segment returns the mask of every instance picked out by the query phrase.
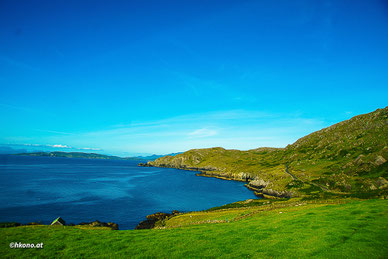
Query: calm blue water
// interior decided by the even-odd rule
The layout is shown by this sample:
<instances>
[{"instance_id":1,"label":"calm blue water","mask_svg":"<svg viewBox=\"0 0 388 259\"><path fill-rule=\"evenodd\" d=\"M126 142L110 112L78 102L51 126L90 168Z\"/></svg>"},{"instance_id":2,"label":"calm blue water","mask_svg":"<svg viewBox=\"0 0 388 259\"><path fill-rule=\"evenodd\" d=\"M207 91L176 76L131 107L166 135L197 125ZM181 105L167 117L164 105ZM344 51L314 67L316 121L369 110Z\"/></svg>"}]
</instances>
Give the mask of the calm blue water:
<instances>
[{"instance_id":1,"label":"calm blue water","mask_svg":"<svg viewBox=\"0 0 388 259\"><path fill-rule=\"evenodd\" d=\"M212 178L195 176L195 172L172 169L145 167L137 167L138 161L100 160L60 158L39 157L0 155L0 222L11 221L26 223L34 221L48 224L60 215L67 223L77 223L98 220L106 222L114 222L119 224L120 229L132 229L147 215L157 212L170 212L175 209L181 211L191 211L202 210L245 199L256 198L253 193L243 186L242 182L229 181Z\"/></svg>"}]
</instances>

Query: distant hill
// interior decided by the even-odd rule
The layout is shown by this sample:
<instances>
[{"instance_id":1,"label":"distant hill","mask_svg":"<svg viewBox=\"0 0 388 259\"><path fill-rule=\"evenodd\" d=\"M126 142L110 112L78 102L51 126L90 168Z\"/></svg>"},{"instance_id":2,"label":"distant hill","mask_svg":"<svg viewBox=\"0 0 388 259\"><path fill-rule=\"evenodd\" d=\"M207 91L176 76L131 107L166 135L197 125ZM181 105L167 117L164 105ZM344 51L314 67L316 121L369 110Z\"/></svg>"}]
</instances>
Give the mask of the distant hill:
<instances>
[{"instance_id":1,"label":"distant hill","mask_svg":"<svg viewBox=\"0 0 388 259\"><path fill-rule=\"evenodd\" d=\"M314 196L338 194L358 196L379 195L386 195L388 186L388 107L366 114L357 116L313 133L299 139L294 143L284 148L260 148L246 151L232 150L227 150L221 147L204 149L194 149L175 156L166 156L147 163L147 166L166 167L201 171L203 175L229 179L248 181L249 187L266 196L288 197L295 196Z\"/></svg>"},{"instance_id":2,"label":"distant hill","mask_svg":"<svg viewBox=\"0 0 388 259\"><path fill-rule=\"evenodd\" d=\"M15 155L32 156L37 156L56 157L79 158L96 159L112 159L121 160L126 159L116 156L111 156L94 153L74 152L63 152L57 151L55 152L42 152L22 153L17 154Z\"/></svg>"},{"instance_id":3,"label":"distant hill","mask_svg":"<svg viewBox=\"0 0 388 259\"><path fill-rule=\"evenodd\" d=\"M0 146L0 154L14 154L27 152L27 150L25 149L16 149L6 146Z\"/></svg>"},{"instance_id":4,"label":"distant hill","mask_svg":"<svg viewBox=\"0 0 388 259\"><path fill-rule=\"evenodd\" d=\"M154 160L161 157L168 156L174 156L182 153L184 152L179 152L177 153L172 153L165 155L158 155L154 154L149 156L141 156L131 157L133 158L137 158L145 160Z\"/></svg>"}]
</instances>

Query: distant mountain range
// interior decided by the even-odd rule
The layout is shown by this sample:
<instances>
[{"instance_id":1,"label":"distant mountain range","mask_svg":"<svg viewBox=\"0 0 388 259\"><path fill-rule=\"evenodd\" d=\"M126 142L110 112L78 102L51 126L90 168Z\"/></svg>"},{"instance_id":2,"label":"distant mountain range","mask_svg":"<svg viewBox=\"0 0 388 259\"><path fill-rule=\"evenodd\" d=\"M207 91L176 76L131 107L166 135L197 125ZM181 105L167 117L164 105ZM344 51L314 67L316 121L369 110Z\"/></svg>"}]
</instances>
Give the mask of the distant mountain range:
<instances>
[{"instance_id":1,"label":"distant mountain range","mask_svg":"<svg viewBox=\"0 0 388 259\"><path fill-rule=\"evenodd\" d=\"M164 155L158 155L154 154L149 156L144 156L128 157L131 159L137 159L150 160L154 160L161 157L168 156L174 156L182 153L184 152L178 152L176 153L172 153Z\"/></svg>"},{"instance_id":2,"label":"distant mountain range","mask_svg":"<svg viewBox=\"0 0 388 259\"><path fill-rule=\"evenodd\" d=\"M130 160L148 160L148 161L157 159L158 158L165 156L166 155L156 155L144 156L128 157L124 157L112 156L94 153L76 152L66 152L57 151L53 152L34 152L28 153L30 152L18 153L14 155L31 156L35 156L56 157L79 158L94 159L99 159ZM181 153L171 153L170 156L176 155Z\"/></svg>"},{"instance_id":3,"label":"distant mountain range","mask_svg":"<svg viewBox=\"0 0 388 259\"><path fill-rule=\"evenodd\" d=\"M14 154L21 153L25 153L28 151L25 149L16 149L6 146L0 146L0 154Z\"/></svg>"}]
</instances>

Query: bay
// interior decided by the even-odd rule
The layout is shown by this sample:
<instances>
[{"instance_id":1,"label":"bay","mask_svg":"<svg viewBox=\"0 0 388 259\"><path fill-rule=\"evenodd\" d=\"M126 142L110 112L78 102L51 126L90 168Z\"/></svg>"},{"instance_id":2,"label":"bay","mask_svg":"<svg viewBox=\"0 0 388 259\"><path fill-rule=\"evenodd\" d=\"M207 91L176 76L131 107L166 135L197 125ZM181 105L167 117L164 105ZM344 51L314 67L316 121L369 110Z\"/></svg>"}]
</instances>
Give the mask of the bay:
<instances>
[{"instance_id":1,"label":"bay","mask_svg":"<svg viewBox=\"0 0 388 259\"><path fill-rule=\"evenodd\" d=\"M119 224L120 229L132 229L148 215L157 212L170 212L175 209L183 212L204 210L212 207L219 206L237 201L256 198L253 192L244 187L244 182L230 181L213 178L196 176L194 172L167 168L137 167L138 161L86 159L5 155L0 155L0 222L19 222L24 224L30 222L40 222L46 225L59 216L69 223L77 223L98 220L105 222L113 222Z\"/></svg>"}]
</instances>

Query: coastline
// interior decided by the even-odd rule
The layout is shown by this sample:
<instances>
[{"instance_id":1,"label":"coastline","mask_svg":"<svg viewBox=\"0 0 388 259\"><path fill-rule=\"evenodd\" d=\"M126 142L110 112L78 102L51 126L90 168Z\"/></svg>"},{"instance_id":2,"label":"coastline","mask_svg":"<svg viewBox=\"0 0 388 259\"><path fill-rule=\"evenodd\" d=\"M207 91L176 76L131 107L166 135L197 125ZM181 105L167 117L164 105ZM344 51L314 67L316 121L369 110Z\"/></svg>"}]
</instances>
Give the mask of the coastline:
<instances>
[{"instance_id":1,"label":"coastline","mask_svg":"<svg viewBox=\"0 0 388 259\"><path fill-rule=\"evenodd\" d=\"M253 191L254 195L259 198L264 199L290 198L291 198L291 195L287 193L282 193L272 190L264 190L265 185L259 184L261 185L253 185L251 181L257 180L249 174L243 174L238 177L231 177L226 174L216 174L217 170L214 168L206 168L188 167L184 166L182 167L178 167L162 165L157 165L159 166L152 165L148 162L146 163L139 163L138 166L143 167L147 167L172 168L187 171L192 171L199 172L196 176L209 177L230 181L236 181L248 183L244 185L244 186L251 191Z\"/></svg>"}]
</instances>

